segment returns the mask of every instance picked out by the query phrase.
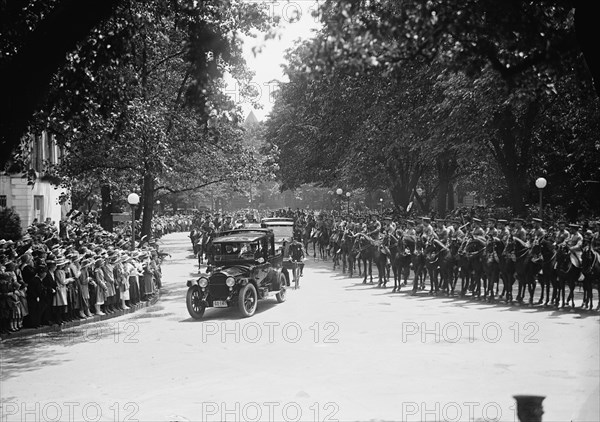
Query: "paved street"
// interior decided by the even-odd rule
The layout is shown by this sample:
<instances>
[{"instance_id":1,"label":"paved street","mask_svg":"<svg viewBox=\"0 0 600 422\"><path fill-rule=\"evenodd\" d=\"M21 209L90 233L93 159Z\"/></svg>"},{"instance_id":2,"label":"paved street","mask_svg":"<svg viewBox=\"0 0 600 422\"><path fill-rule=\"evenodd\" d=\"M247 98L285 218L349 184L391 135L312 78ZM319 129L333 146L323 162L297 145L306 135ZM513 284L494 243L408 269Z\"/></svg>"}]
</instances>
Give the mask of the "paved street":
<instances>
[{"instance_id":1,"label":"paved street","mask_svg":"<svg viewBox=\"0 0 600 422\"><path fill-rule=\"evenodd\" d=\"M190 319L185 306L186 280L196 275L187 235L179 232L161 239L162 249L172 254L163 265L164 291L157 305L126 316L56 334L1 343L1 378L2 420L69 420L146 421L227 420L394 420L419 421L516 420L513 394L546 395L544 421L600 421L600 335L598 314L491 305L467 300L408 295L408 289L396 295L331 271L331 264L308 261L300 290L289 292L287 302L278 305L275 298L260 302L256 316L242 320L237 309L208 309L202 322Z\"/></svg>"}]
</instances>

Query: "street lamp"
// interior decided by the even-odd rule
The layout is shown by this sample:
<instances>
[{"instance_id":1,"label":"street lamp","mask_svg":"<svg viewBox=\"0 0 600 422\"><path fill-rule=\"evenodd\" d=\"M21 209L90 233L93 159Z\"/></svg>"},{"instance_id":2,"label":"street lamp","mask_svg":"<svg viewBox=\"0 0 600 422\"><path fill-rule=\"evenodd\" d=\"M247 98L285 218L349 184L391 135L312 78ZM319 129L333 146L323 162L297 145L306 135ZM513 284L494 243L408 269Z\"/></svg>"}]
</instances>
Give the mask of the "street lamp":
<instances>
[{"instance_id":1,"label":"street lamp","mask_svg":"<svg viewBox=\"0 0 600 422\"><path fill-rule=\"evenodd\" d=\"M161 202L160 200L156 200L157 210L157 214L161 213L160 212L160 206Z\"/></svg>"},{"instance_id":2,"label":"street lamp","mask_svg":"<svg viewBox=\"0 0 600 422\"><path fill-rule=\"evenodd\" d=\"M535 181L535 184L539 191L539 218L543 220L543 190L546 186L547 185L547 181L545 178L541 177Z\"/></svg>"},{"instance_id":3,"label":"street lamp","mask_svg":"<svg viewBox=\"0 0 600 422\"><path fill-rule=\"evenodd\" d=\"M380 203L380 215L383 215L383 198L381 198L379 199Z\"/></svg>"},{"instance_id":4,"label":"street lamp","mask_svg":"<svg viewBox=\"0 0 600 422\"><path fill-rule=\"evenodd\" d=\"M350 209L350 200L351 194L348 190L348 192L346 192L347 204L347 219L349 219Z\"/></svg>"},{"instance_id":5,"label":"street lamp","mask_svg":"<svg viewBox=\"0 0 600 422\"><path fill-rule=\"evenodd\" d=\"M140 198L139 197L136 193L132 193L127 197L127 201L130 205L131 209L132 222L131 245L131 250L135 250L135 209L139 203Z\"/></svg>"}]
</instances>

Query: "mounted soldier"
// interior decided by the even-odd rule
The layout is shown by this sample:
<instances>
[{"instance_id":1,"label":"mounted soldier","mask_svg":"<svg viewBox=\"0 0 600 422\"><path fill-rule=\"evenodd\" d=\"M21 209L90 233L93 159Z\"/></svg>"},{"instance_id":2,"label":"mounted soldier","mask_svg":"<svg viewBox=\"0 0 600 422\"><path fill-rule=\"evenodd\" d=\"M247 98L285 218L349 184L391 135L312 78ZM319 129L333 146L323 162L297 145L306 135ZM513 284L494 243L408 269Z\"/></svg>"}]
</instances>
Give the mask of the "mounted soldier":
<instances>
[{"instance_id":1,"label":"mounted soldier","mask_svg":"<svg viewBox=\"0 0 600 422\"><path fill-rule=\"evenodd\" d=\"M232 217L229 215L228 214L225 218L225 222L222 224L219 231L222 232L233 230Z\"/></svg>"},{"instance_id":2,"label":"mounted soldier","mask_svg":"<svg viewBox=\"0 0 600 422\"><path fill-rule=\"evenodd\" d=\"M583 241L583 237L580 232L580 225L572 223L568 226L569 228L570 236L561 244L567 247L571 253L571 262L575 267L580 268L581 266L582 251Z\"/></svg>"},{"instance_id":3,"label":"mounted soldier","mask_svg":"<svg viewBox=\"0 0 600 422\"><path fill-rule=\"evenodd\" d=\"M491 218L491 217L487 219L487 226L485 234L486 237L498 238L498 230L496 227L497 220L494 218Z\"/></svg>"},{"instance_id":4,"label":"mounted soldier","mask_svg":"<svg viewBox=\"0 0 600 422\"><path fill-rule=\"evenodd\" d=\"M431 224L431 218L427 217L423 217L421 218L423 227L422 232L422 236L427 240L432 240L437 238L437 235Z\"/></svg>"},{"instance_id":5,"label":"mounted soldier","mask_svg":"<svg viewBox=\"0 0 600 422\"><path fill-rule=\"evenodd\" d=\"M570 234L566 227L566 223L567 224L564 220L560 220L557 224L558 224L558 228L555 234L555 241L556 245L561 244L566 241L565 240L569 238Z\"/></svg>"},{"instance_id":6,"label":"mounted soldier","mask_svg":"<svg viewBox=\"0 0 600 422\"><path fill-rule=\"evenodd\" d=\"M478 238L484 242L485 242L485 237L486 233L485 232L481 226L481 219L474 217L472 219L472 229L471 234L474 238Z\"/></svg>"},{"instance_id":7,"label":"mounted soldier","mask_svg":"<svg viewBox=\"0 0 600 422\"><path fill-rule=\"evenodd\" d=\"M534 244L538 244L541 239L546 236L546 232L542 227L542 220L538 218L534 218L532 219L533 225L533 227L530 233L530 236L532 240L532 245Z\"/></svg>"},{"instance_id":8,"label":"mounted soldier","mask_svg":"<svg viewBox=\"0 0 600 422\"><path fill-rule=\"evenodd\" d=\"M504 219L498 219L497 222L498 226L497 231L498 229L498 237L502 242L506 242L506 241L510 236L510 231L508 227L508 221Z\"/></svg>"},{"instance_id":9,"label":"mounted soldier","mask_svg":"<svg viewBox=\"0 0 600 422\"><path fill-rule=\"evenodd\" d=\"M512 232L512 237L520 239L524 245L527 241L527 235L526 231L523 226L524 220L521 218L514 218L513 221L515 225L515 226Z\"/></svg>"},{"instance_id":10,"label":"mounted soldier","mask_svg":"<svg viewBox=\"0 0 600 422\"><path fill-rule=\"evenodd\" d=\"M405 236L416 236L415 223L415 221L411 220L406 220L406 229L404 233Z\"/></svg>"}]
</instances>

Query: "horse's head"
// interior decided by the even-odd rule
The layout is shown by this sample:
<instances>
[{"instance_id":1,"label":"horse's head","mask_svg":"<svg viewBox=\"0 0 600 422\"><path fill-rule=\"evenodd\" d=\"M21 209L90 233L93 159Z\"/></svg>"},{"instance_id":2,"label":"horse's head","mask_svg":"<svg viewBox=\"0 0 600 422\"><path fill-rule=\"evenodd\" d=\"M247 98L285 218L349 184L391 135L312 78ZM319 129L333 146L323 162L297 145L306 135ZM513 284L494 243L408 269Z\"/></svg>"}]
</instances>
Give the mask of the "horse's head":
<instances>
[{"instance_id":1,"label":"horse's head","mask_svg":"<svg viewBox=\"0 0 600 422\"><path fill-rule=\"evenodd\" d=\"M583 274L593 274L600 275L600 254L588 245L588 246L583 249L582 256L582 266L581 266Z\"/></svg>"}]
</instances>

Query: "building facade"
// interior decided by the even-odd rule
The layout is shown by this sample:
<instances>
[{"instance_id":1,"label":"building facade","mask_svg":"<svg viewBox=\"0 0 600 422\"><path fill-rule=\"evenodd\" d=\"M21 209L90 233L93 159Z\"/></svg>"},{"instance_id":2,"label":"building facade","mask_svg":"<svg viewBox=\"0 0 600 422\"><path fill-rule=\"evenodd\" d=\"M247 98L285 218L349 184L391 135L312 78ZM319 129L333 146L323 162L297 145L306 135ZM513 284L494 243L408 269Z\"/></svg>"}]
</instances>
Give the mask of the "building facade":
<instances>
[{"instance_id":1,"label":"building facade","mask_svg":"<svg viewBox=\"0 0 600 422\"><path fill-rule=\"evenodd\" d=\"M33 184L29 184L26 173L0 174L0 208L11 208L20 216L22 228L26 228L34 222L54 221L57 225L60 220L65 218L70 208L68 203L62 204L58 201L65 192L64 189L56 186L44 179L44 169L49 165L59 164L65 150L57 145L55 137L45 132L39 135L29 135L27 142L29 149L29 167L35 171L37 177Z\"/></svg>"}]
</instances>

